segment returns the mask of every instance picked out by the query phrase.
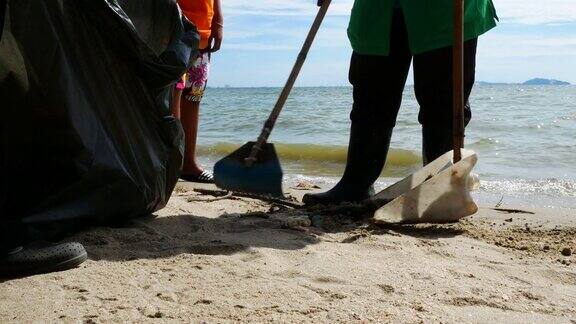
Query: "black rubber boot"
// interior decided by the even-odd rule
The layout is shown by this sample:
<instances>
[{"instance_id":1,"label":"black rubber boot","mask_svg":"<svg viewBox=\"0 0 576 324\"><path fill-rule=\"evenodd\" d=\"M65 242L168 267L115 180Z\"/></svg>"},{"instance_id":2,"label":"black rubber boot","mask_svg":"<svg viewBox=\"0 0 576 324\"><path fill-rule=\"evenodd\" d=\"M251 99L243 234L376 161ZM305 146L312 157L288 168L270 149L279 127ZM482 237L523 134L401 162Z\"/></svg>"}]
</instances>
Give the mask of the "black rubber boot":
<instances>
[{"instance_id":1,"label":"black rubber boot","mask_svg":"<svg viewBox=\"0 0 576 324\"><path fill-rule=\"evenodd\" d=\"M448 121L432 121L427 123L426 126L422 125L422 140L423 144L422 146L423 162L424 166L433 161L447 152L453 150L453 139L452 120ZM470 103L467 100L464 109L464 121L465 127L468 125L471 119L472 115ZM468 95L473 83L473 79L467 91Z\"/></svg>"},{"instance_id":2,"label":"black rubber boot","mask_svg":"<svg viewBox=\"0 0 576 324\"><path fill-rule=\"evenodd\" d=\"M31 275L66 270L74 268L87 260L87 253L83 246L79 243L70 243L54 244L41 242L37 242L24 247L15 248L6 255L0 258L0 277L5 278L21 277Z\"/></svg>"},{"instance_id":3,"label":"black rubber boot","mask_svg":"<svg viewBox=\"0 0 576 324\"><path fill-rule=\"evenodd\" d=\"M444 154L449 151L453 150L453 138L452 129L449 127L426 127L422 126L422 134L423 142L422 146L423 164L426 165Z\"/></svg>"},{"instance_id":4,"label":"black rubber boot","mask_svg":"<svg viewBox=\"0 0 576 324\"><path fill-rule=\"evenodd\" d=\"M347 164L342 178L335 187L325 193L311 194L306 194L302 201L307 205L322 205L339 204L343 202L358 202L366 199L374 194L373 184L381 174L386 158L388 151L393 128L376 128L370 125L362 125L353 122L351 129L348 151Z\"/></svg>"}]
</instances>

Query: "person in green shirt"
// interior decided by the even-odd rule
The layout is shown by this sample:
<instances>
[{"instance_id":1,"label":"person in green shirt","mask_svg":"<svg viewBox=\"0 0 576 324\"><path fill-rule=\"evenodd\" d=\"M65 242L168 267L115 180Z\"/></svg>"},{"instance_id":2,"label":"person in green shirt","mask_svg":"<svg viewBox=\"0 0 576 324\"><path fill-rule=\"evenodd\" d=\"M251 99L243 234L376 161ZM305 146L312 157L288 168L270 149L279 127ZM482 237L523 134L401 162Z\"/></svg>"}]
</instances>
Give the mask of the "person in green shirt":
<instances>
[{"instance_id":1,"label":"person in green shirt","mask_svg":"<svg viewBox=\"0 0 576 324\"><path fill-rule=\"evenodd\" d=\"M415 95L419 105L418 121L422 125L423 159L425 165L452 149L452 60L454 0L355 0L348 28L348 36L353 50L349 72L349 80L353 87L353 105L350 117L352 121L347 162L343 177L334 188L324 193L304 195L304 204L337 204L345 201L354 202L364 200L374 193L373 185L381 173L385 162L410 67L413 63ZM475 80L476 51L478 37L496 26L497 17L492 0L465 0L464 35L464 74L465 102L467 102ZM471 111L468 103L465 108L465 125L471 120Z\"/></svg>"}]
</instances>

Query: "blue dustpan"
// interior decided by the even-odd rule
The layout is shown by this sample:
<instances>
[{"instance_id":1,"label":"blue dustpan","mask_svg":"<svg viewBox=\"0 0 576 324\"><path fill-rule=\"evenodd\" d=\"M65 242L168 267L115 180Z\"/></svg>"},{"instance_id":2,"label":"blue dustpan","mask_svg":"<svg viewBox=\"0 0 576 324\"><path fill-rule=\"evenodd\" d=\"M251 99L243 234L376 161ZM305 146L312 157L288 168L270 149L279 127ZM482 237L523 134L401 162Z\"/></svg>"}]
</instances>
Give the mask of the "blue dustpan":
<instances>
[{"instance_id":1,"label":"blue dustpan","mask_svg":"<svg viewBox=\"0 0 576 324\"><path fill-rule=\"evenodd\" d=\"M248 142L234 152L217 162L214 167L214 179L217 186L223 189L238 192L252 193L262 195L268 195L276 197L283 197L282 183L283 177L283 173L281 167L274 145L270 143L265 143L251 166L247 166L245 160L250 154L255 142Z\"/></svg>"},{"instance_id":2,"label":"blue dustpan","mask_svg":"<svg viewBox=\"0 0 576 324\"><path fill-rule=\"evenodd\" d=\"M288 79L277 101L275 106L263 128L257 142L248 142L240 148L216 163L214 167L214 177L216 185L221 188L232 191L279 197L283 197L282 182L283 173L273 144L266 142L269 136L294 84L317 32L328 10L331 0L323 0L318 3L321 7L317 14Z\"/></svg>"}]
</instances>

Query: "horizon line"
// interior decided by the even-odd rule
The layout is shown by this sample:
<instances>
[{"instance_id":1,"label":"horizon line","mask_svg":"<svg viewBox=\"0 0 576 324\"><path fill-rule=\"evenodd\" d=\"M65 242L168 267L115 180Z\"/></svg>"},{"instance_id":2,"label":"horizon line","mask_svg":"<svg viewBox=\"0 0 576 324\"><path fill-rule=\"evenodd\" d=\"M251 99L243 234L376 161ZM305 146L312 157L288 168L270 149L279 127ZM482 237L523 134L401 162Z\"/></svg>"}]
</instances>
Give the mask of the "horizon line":
<instances>
[{"instance_id":1,"label":"horizon line","mask_svg":"<svg viewBox=\"0 0 576 324\"><path fill-rule=\"evenodd\" d=\"M523 84L523 82L494 82L482 81L478 81L473 84L478 85L513 85L536 86L576 86L576 84L570 83L566 85L548 84L539 85L529 84ZM279 85L275 86L261 86L255 85L251 86L247 85L246 86L236 85L217 85L215 86L207 86L208 89L234 89L267 88L281 88L284 87ZM298 86L294 86L293 88L348 88L352 88L352 85L302 85ZM405 85L408 86L414 86L413 82Z\"/></svg>"}]
</instances>

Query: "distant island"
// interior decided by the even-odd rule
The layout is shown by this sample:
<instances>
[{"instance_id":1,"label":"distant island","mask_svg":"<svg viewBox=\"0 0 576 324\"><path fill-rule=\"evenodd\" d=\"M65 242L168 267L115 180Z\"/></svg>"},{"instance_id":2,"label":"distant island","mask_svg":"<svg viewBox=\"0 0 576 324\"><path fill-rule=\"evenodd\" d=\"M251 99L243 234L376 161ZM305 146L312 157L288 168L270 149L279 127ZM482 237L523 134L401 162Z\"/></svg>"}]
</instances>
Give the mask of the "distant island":
<instances>
[{"instance_id":1,"label":"distant island","mask_svg":"<svg viewBox=\"0 0 576 324\"><path fill-rule=\"evenodd\" d=\"M570 83L568 82L551 79L537 78L533 78L535 79L528 80L521 84L526 85L570 85Z\"/></svg>"},{"instance_id":2,"label":"distant island","mask_svg":"<svg viewBox=\"0 0 576 324\"><path fill-rule=\"evenodd\" d=\"M494 82L478 81L477 84L480 85L519 85L517 84L526 85L572 85L569 82L552 79L539 78L535 78L521 83L502 83Z\"/></svg>"},{"instance_id":3,"label":"distant island","mask_svg":"<svg viewBox=\"0 0 576 324\"><path fill-rule=\"evenodd\" d=\"M518 83L503 83L495 82L481 81L477 81L476 84L479 85L513 85Z\"/></svg>"}]
</instances>

